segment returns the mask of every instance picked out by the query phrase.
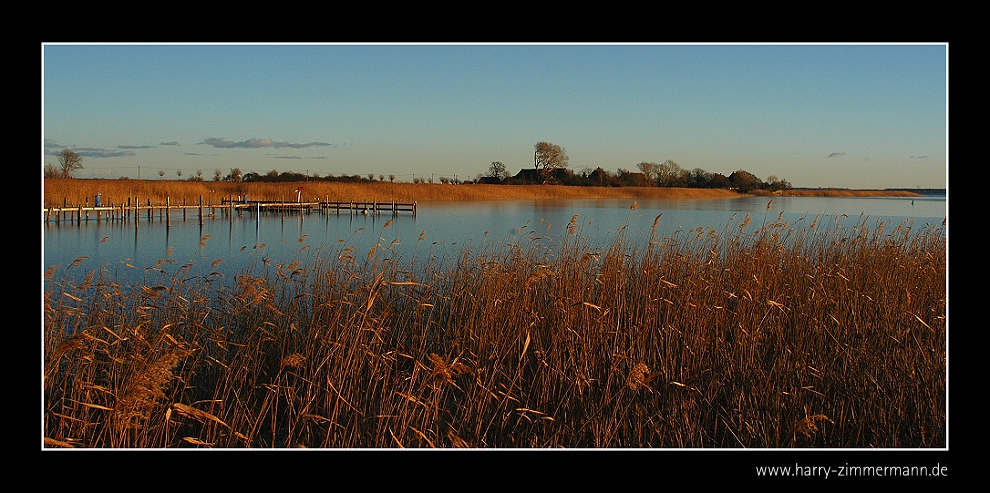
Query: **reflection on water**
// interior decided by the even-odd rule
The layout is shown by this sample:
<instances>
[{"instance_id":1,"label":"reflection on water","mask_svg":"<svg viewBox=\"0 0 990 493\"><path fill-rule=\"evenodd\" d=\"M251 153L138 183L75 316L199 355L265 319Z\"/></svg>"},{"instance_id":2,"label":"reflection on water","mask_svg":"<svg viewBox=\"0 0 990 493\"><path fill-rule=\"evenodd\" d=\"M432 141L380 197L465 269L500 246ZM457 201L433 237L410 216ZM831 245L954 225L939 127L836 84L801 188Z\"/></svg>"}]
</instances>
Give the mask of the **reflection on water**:
<instances>
[{"instance_id":1,"label":"reflection on water","mask_svg":"<svg viewBox=\"0 0 990 493\"><path fill-rule=\"evenodd\" d=\"M910 198L806 197L744 197L733 199L671 199L639 200L615 199L501 201L446 204L419 204L418 216L325 215L316 213L286 215L245 213L205 218L202 226L192 213L184 221L181 214L173 215L168 228L162 220L97 222L93 220L72 224L43 224L43 269L53 266L66 267L82 256L78 270L91 271L101 266L115 276L132 276L141 282L146 268L162 261L165 266L194 265L198 268L233 273L260 262L287 263L331 254L352 246L356 257L366 254L373 246L396 258L408 260L455 257L466 248L476 250L508 244L552 246L565 240L572 219L575 232L591 244L611 241L620 229L632 241L645 241L659 215L658 233L662 238L701 227L722 230L749 214L754 228L779 219L793 225L820 217L852 227L862 218L898 224L908 218L920 229L926 225L941 225L946 216L946 200L943 196Z\"/></svg>"}]
</instances>

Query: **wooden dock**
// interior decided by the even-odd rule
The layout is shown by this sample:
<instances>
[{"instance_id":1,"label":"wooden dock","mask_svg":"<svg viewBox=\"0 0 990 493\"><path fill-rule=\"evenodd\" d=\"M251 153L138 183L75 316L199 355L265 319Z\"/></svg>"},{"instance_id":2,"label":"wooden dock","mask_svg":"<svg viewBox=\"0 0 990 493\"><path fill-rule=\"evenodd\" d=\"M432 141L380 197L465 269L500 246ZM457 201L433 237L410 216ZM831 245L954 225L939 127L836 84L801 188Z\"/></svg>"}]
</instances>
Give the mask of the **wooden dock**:
<instances>
[{"instance_id":1,"label":"wooden dock","mask_svg":"<svg viewBox=\"0 0 990 493\"><path fill-rule=\"evenodd\" d=\"M361 215L389 215L410 214L415 217L417 210L417 202L403 203L388 201L252 201L229 198L222 198L220 204L204 204L201 197L198 204L173 204L167 197L164 203L152 203L149 198L144 204L136 198L114 206L110 204L69 206L42 208L43 222L59 225L63 222L72 223L79 223L93 219L97 221L124 221L136 219L146 216L150 222L157 218L169 225L173 215L181 213L182 220L186 220L190 213L202 223L204 218L214 218L218 215L232 217L246 212L258 215L265 214L294 214L309 213Z\"/></svg>"}]
</instances>

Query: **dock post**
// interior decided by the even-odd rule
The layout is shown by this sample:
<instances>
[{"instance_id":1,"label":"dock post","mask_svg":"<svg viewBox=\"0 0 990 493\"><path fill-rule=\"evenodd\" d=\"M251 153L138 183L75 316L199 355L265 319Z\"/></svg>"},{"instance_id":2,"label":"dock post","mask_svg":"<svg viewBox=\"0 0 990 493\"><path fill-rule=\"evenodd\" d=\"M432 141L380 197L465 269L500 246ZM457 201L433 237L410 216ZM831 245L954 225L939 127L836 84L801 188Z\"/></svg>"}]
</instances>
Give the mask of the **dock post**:
<instances>
[{"instance_id":1,"label":"dock post","mask_svg":"<svg viewBox=\"0 0 990 493\"><path fill-rule=\"evenodd\" d=\"M167 195L166 197L165 208L165 212L166 228L169 229L170 227L170 213L169 211L170 199Z\"/></svg>"}]
</instances>

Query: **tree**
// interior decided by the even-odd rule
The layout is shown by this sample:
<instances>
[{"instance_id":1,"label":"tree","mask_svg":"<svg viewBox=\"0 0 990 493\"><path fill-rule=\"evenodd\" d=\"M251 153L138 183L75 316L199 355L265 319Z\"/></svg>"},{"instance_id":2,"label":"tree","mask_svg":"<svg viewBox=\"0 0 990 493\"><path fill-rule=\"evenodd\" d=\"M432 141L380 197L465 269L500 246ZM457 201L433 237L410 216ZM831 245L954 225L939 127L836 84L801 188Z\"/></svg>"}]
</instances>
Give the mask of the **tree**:
<instances>
[{"instance_id":1,"label":"tree","mask_svg":"<svg viewBox=\"0 0 990 493\"><path fill-rule=\"evenodd\" d=\"M728 178L734 188L735 186L739 191L744 193L754 189L763 188L763 182L756 176L744 170L740 169L741 170L734 171Z\"/></svg>"},{"instance_id":2,"label":"tree","mask_svg":"<svg viewBox=\"0 0 990 493\"><path fill-rule=\"evenodd\" d=\"M83 159L81 155L65 147L58 155L58 159L61 169L60 173L62 178L70 178L72 173L76 170L83 168L82 161Z\"/></svg>"},{"instance_id":3,"label":"tree","mask_svg":"<svg viewBox=\"0 0 990 493\"><path fill-rule=\"evenodd\" d=\"M493 161L489 167L488 176L500 180L504 180L507 176L506 167L502 162L498 161Z\"/></svg>"},{"instance_id":4,"label":"tree","mask_svg":"<svg viewBox=\"0 0 990 493\"><path fill-rule=\"evenodd\" d=\"M666 187L677 187L686 185L689 174L673 161L669 159L660 164L656 165L656 170L659 186Z\"/></svg>"},{"instance_id":5,"label":"tree","mask_svg":"<svg viewBox=\"0 0 990 493\"><path fill-rule=\"evenodd\" d=\"M695 188L705 188L709 187L712 180L712 174L701 168L696 168L688 173L688 186Z\"/></svg>"},{"instance_id":6,"label":"tree","mask_svg":"<svg viewBox=\"0 0 990 493\"><path fill-rule=\"evenodd\" d=\"M767 179L765 184L770 190L775 192L777 191L791 189L791 184L785 179L779 178L775 175L770 175Z\"/></svg>"},{"instance_id":7,"label":"tree","mask_svg":"<svg viewBox=\"0 0 990 493\"><path fill-rule=\"evenodd\" d=\"M564 149L558 145L547 142L539 142L535 144L534 161L534 166L540 173L545 184L555 173L557 169L567 168L568 164L568 157Z\"/></svg>"},{"instance_id":8,"label":"tree","mask_svg":"<svg viewBox=\"0 0 990 493\"><path fill-rule=\"evenodd\" d=\"M659 165L655 163L651 162L642 162L637 164L637 166L640 170L653 185L657 184L659 180Z\"/></svg>"}]
</instances>

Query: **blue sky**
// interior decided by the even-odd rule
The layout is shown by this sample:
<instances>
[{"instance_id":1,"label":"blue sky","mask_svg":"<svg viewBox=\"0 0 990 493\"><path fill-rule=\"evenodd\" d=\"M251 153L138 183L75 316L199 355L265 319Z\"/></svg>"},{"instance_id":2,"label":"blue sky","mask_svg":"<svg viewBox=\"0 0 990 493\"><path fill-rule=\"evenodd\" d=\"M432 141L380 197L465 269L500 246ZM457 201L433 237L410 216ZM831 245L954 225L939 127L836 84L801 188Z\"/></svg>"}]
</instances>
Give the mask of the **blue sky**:
<instances>
[{"instance_id":1,"label":"blue sky","mask_svg":"<svg viewBox=\"0 0 990 493\"><path fill-rule=\"evenodd\" d=\"M947 44L464 44L227 44L43 44L42 165L57 163L54 153L67 147L85 156L79 177L158 179L194 176L199 169L207 179L236 167L245 172L291 171L308 174L395 175L397 181L412 181L414 177L472 179L486 172L491 161L502 161L510 173L532 167L534 144L545 140L565 148L573 171L597 168L637 170L637 162L672 160L687 170L698 168L727 175L742 168L764 179L773 174L799 187L889 188L947 186Z\"/></svg>"}]
</instances>

